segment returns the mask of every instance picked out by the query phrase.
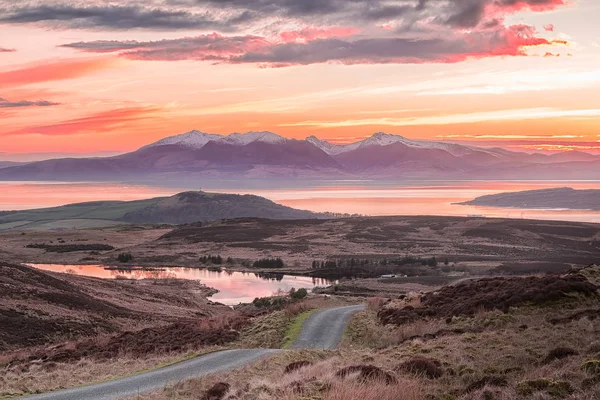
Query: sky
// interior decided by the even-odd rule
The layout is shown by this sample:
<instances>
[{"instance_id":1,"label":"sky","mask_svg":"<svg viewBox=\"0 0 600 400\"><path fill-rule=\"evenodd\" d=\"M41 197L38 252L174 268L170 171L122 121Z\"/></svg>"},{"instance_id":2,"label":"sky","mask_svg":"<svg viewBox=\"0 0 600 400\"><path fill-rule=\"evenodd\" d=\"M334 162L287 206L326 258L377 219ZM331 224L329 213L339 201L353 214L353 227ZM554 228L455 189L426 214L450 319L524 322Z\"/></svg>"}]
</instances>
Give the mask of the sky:
<instances>
[{"instance_id":1,"label":"sky","mask_svg":"<svg viewBox=\"0 0 600 400\"><path fill-rule=\"evenodd\" d=\"M28 160L67 155L109 155L133 150L161 138L193 130L219 134L268 130L290 138L303 139L311 135L337 143L354 142L381 131L414 139L443 140L531 152L549 152L575 150L600 153L600 28L597 24L600 2L593 0L232 0L62 1L0 0L0 160Z\"/></svg>"}]
</instances>

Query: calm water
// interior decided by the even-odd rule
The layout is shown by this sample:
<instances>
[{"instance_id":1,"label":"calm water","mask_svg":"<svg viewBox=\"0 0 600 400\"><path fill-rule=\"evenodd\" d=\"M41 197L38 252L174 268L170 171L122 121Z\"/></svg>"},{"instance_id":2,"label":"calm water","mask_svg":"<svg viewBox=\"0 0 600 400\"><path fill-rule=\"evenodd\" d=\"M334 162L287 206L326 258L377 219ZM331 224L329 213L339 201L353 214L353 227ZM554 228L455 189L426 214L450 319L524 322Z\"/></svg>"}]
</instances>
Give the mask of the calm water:
<instances>
[{"instance_id":1,"label":"calm water","mask_svg":"<svg viewBox=\"0 0 600 400\"><path fill-rule=\"evenodd\" d=\"M252 273L231 272L227 271L221 272L214 272L203 269L183 268L163 268L159 270L145 271L140 270L128 271L107 270L104 266L91 265L28 264L31 266L43 270L109 279L115 279L119 277L134 279L165 279L172 278L198 280L205 285L219 290L220 292L209 298L214 301L229 305L252 302L256 297L264 297L273 295L280 291L288 292L292 287L297 289L304 288L309 290L317 286L329 286L331 282L321 279L315 279L308 277L301 277L285 275L280 275L275 279L262 278Z\"/></svg>"},{"instance_id":2,"label":"calm water","mask_svg":"<svg viewBox=\"0 0 600 400\"><path fill-rule=\"evenodd\" d=\"M600 181L463 181L412 183L394 183L359 181L339 181L306 188L276 189L205 189L215 192L247 194L256 194L288 206L320 212L325 211L369 215L440 215L463 216L471 214L479 214L489 217L501 217L600 222L600 212L585 211L505 209L455 205L451 203L466 201L484 195L505 192L568 186L577 189L600 189ZM100 200L133 200L161 196L168 196L179 192L199 188L167 187L106 183L62 183L0 182L0 210L14 210L55 206L76 202Z\"/></svg>"}]
</instances>

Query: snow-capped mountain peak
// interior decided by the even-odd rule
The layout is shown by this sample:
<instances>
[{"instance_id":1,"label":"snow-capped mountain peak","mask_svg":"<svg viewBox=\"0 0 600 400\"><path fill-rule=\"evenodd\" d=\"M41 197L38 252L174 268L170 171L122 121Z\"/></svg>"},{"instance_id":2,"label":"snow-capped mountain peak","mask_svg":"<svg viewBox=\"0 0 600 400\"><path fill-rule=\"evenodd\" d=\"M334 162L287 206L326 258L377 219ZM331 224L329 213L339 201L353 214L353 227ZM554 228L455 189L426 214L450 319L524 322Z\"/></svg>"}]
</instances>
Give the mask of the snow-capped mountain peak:
<instances>
[{"instance_id":1,"label":"snow-capped mountain peak","mask_svg":"<svg viewBox=\"0 0 600 400\"><path fill-rule=\"evenodd\" d=\"M179 145L192 148L200 148L207 144L210 140L218 140L223 138L223 135L206 133L196 130L192 130L192 131L177 135L164 138L145 147L153 147L165 145Z\"/></svg>"},{"instance_id":2,"label":"snow-capped mountain peak","mask_svg":"<svg viewBox=\"0 0 600 400\"><path fill-rule=\"evenodd\" d=\"M335 155L354 150L359 147L362 142L355 143L342 145L333 144L327 141L320 139L313 135L307 138L306 137L306 141L312 144L322 150L326 153L330 155Z\"/></svg>"},{"instance_id":3,"label":"snow-capped mountain peak","mask_svg":"<svg viewBox=\"0 0 600 400\"><path fill-rule=\"evenodd\" d=\"M396 143L401 143L408 144L413 142L399 135L388 134L381 132L377 132L368 138L354 143L339 145L322 140L314 136L309 137L306 140L331 155L335 155L351 151L360 148L372 146L387 146Z\"/></svg>"},{"instance_id":4,"label":"snow-capped mountain peak","mask_svg":"<svg viewBox=\"0 0 600 400\"><path fill-rule=\"evenodd\" d=\"M233 133L229 135L211 134L194 130L183 134L167 137L144 147L155 147L165 145L178 145L195 149L199 149L205 146L208 142L212 141L220 143L224 143L236 146L241 146L256 142L262 142L276 144L285 142L287 139L270 132L259 132Z\"/></svg>"},{"instance_id":5,"label":"snow-capped mountain peak","mask_svg":"<svg viewBox=\"0 0 600 400\"><path fill-rule=\"evenodd\" d=\"M246 133L233 133L223 138L219 141L235 145L246 145L255 142L262 142L274 144L282 143L286 141L287 139L271 132L266 131L258 132L251 131Z\"/></svg>"},{"instance_id":6,"label":"snow-capped mountain peak","mask_svg":"<svg viewBox=\"0 0 600 400\"><path fill-rule=\"evenodd\" d=\"M331 155L336 155L358 149L374 146L380 146L382 147L397 144L399 143L408 147L423 149L435 149L445 151L456 156L462 155L474 151L481 151L496 155L496 152L490 149L486 149L474 148L470 146L450 143L424 140L412 140L399 135L390 134L382 132L377 132L370 137L361 141L349 144L342 145L338 145L325 141L321 140L314 136L309 137L306 140Z\"/></svg>"},{"instance_id":7,"label":"snow-capped mountain peak","mask_svg":"<svg viewBox=\"0 0 600 400\"><path fill-rule=\"evenodd\" d=\"M370 138L366 139L361 142L361 147L375 145L381 146L385 146L396 143L407 143L411 141L399 135L388 134L383 132L378 132L373 134Z\"/></svg>"}]
</instances>

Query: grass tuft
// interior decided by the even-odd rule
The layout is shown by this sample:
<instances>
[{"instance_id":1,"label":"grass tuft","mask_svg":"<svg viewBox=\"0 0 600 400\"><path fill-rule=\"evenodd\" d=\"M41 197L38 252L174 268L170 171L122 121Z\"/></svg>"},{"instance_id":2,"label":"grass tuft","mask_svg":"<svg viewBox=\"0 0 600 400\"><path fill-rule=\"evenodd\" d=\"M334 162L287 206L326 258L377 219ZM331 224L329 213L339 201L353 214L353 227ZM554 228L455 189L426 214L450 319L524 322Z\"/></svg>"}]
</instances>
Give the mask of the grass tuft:
<instances>
[{"instance_id":1,"label":"grass tuft","mask_svg":"<svg viewBox=\"0 0 600 400\"><path fill-rule=\"evenodd\" d=\"M289 349L294 343L299 336L302 330L303 325L310 315L317 310L309 310L301 313L295 316L292 321L288 327L286 334L281 345L281 349Z\"/></svg>"}]
</instances>

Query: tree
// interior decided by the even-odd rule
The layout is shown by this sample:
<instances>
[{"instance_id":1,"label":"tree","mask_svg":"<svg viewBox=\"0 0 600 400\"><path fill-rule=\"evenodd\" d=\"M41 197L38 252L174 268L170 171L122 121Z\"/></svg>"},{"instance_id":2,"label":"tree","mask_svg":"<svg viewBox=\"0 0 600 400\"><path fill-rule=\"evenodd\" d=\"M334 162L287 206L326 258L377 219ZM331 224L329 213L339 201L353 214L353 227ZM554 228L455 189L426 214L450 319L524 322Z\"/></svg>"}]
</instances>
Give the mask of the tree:
<instances>
[{"instance_id":1,"label":"tree","mask_svg":"<svg viewBox=\"0 0 600 400\"><path fill-rule=\"evenodd\" d=\"M120 253L117 258L118 261L124 263L125 263L129 262L133 260L133 257L131 253Z\"/></svg>"}]
</instances>

